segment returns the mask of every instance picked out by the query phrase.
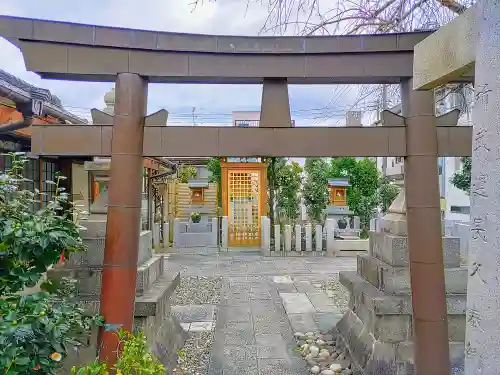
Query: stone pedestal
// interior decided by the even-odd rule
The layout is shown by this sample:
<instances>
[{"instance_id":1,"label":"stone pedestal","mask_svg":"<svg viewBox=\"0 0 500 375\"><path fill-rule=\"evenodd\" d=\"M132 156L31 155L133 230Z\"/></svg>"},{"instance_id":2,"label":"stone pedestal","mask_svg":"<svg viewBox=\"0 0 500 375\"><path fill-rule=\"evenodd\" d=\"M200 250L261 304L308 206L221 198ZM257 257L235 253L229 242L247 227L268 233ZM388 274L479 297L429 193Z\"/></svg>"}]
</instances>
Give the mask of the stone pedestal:
<instances>
[{"instance_id":1,"label":"stone pedestal","mask_svg":"<svg viewBox=\"0 0 500 375\"><path fill-rule=\"evenodd\" d=\"M414 375L413 329L409 261L409 253L407 245L406 216L404 196L402 191L389 210L388 214L381 220L382 232L370 232L370 250L368 254L358 255L357 272L340 272L340 281L350 292L349 310L338 323L333 333L337 335L337 346L344 350L346 357L351 361L353 374ZM466 291L467 285L467 269L460 267L460 244L458 238L443 237L443 242L447 299L450 352L453 374L463 374L464 356Z\"/></svg>"},{"instance_id":2,"label":"stone pedestal","mask_svg":"<svg viewBox=\"0 0 500 375\"><path fill-rule=\"evenodd\" d=\"M134 314L134 328L140 329L144 331L152 349L165 366L171 371L175 366L176 362L177 350L183 346L185 338L181 326L170 313L171 297L180 280L180 274L165 274L164 255L155 255L152 250L152 231L142 231L140 236L139 253L137 268L136 295ZM84 220L81 224L88 229L82 232L83 242L89 247L86 252L72 254L63 267L50 269L47 276L51 278L70 277L76 280L78 299L85 308L92 313L99 313L101 286L101 278L103 269L104 249L106 226L106 220ZM97 352L95 337L93 341L88 347L81 349L77 356L73 355L70 361L70 365L91 363L96 358Z\"/></svg>"},{"instance_id":3,"label":"stone pedestal","mask_svg":"<svg viewBox=\"0 0 500 375\"><path fill-rule=\"evenodd\" d=\"M140 235L137 268L136 293L134 312L134 328L143 330L152 349L164 365L171 371L175 367L177 358L177 350L183 346L185 338L181 326L170 313L170 299L180 280L180 274L165 274L165 261L163 255L155 255L152 250L153 240L153 231L142 231ZM82 240L88 247L87 252L73 253L63 266L51 269L48 273L49 278L70 277L77 280L77 297L85 308L93 313L99 313L104 256L108 199L107 190L105 186L97 198L90 207L91 214L87 220L82 220L81 224L87 229L81 232ZM93 337L91 345L74 354L68 363L73 365L93 363L97 355L97 338ZM95 180L105 182L109 181L109 162L87 162L85 168L94 175ZM159 244L159 227L156 231L155 243Z\"/></svg>"}]
</instances>

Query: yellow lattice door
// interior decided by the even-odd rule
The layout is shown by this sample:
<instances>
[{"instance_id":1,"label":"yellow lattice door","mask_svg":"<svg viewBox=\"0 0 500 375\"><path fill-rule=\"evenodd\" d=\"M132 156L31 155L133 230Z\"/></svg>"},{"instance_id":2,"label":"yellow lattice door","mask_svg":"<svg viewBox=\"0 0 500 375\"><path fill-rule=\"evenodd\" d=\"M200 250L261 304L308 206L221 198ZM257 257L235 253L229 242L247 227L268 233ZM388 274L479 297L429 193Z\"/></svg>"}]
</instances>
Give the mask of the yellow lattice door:
<instances>
[{"instance_id":1,"label":"yellow lattice door","mask_svg":"<svg viewBox=\"0 0 500 375\"><path fill-rule=\"evenodd\" d=\"M260 214L261 210L260 203L260 171L235 169L236 170L228 170L228 186L229 184L228 198L229 218L228 222L229 230L229 246L260 246Z\"/></svg>"}]
</instances>

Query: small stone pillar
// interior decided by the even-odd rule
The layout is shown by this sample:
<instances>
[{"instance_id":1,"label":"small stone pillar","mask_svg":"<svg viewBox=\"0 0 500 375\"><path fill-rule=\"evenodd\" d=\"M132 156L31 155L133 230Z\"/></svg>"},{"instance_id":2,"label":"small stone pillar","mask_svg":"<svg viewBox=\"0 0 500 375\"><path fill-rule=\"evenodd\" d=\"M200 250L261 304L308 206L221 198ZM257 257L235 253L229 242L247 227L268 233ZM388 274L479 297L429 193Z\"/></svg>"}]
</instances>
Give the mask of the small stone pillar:
<instances>
[{"instance_id":1,"label":"small stone pillar","mask_svg":"<svg viewBox=\"0 0 500 375\"><path fill-rule=\"evenodd\" d=\"M340 272L339 280L350 292L349 310L341 319L332 333L337 333L336 348L341 348L351 365L354 374L361 373L368 375L415 375L414 338L414 328L411 292L409 258L404 190L401 191L381 221L382 232L370 232L370 254L357 255L357 272ZM450 358L453 374L463 374L465 327L465 311L467 280L467 269L460 266L460 242L458 238L442 237L448 311Z\"/></svg>"},{"instance_id":2,"label":"small stone pillar","mask_svg":"<svg viewBox=\"0 0 500 375\"><path fill-rule=\"evenodd\" d=\"M334 245L335 238L334 237L334 232L335 220L333 219L327 219L325 223L326 236L327 240L327 247L326 252L329 254L335 255L334 252L335 252Z\"/></svg>"},{"instance_id":3,"label":"small stone pillar","mask_svg":"<svg viewBox=\"0 0 500 375\"><path fill-rule=\"evenodd\" d=\"M221 250L226 251L228 250L228 217L223 215L222 220L221 240Z\"/></svg>"},{"instance_id":4,"label":"small stone pillar","mask_svg":"<svg viewBox=\"0 0 500 375\"><path fill-rule=\"evenodd\" d=\"M267 216L263 216L262 219L262 228L261 228L263 235L262 242L261 246L263 255L268 256L270 255L270 220Z\"/></svg>"},{"instance_id":5,"label":"small stone pillar","mask_svg":"<svg viewBox=\"0 0 500 375\"><path fill-rule=\"evenodd\" d=\"M274 227L274 251L278 251L277 252L281 251L281 231L280 224L275 224Z\"/></svg>"},{"instance_id":6,"label":"small stone pillar","mask_svg":"<svg viewBox=\"0 0 500 375\"><path fill-rule=\"evenodd\" d=\"M163 241L162 243L163 247L167 247L169 246L170 230L170 226L168 222L165 222L163 226Z\"/></svg>"},{"instance_id":7,"label":"small stone pillar","mask_svg":"<svg viewBox=\"0 0 500 375\"><path fill-rule=\"evenodd\" d=\"M312 250L312 225L309 223L305 225L306 246L306 251L311 252Z\"/></svg>"},{"instance_id":8,"label":"small stone pillar","mask_svg":"<svg viewBox=\"0 0 500 375\"><path fill-rule=\"evenodd\" d=\"M301 225L297 224L296 226L295 224L295 251L300 252L302 251L302 234Z\"/></svg>"},{"instance_id":9,"label":"small stone pillar","mask_svg":"<svg viewBox=\"0 0 500 375\"><path fill-rule=\"evenodd\" d=\"M287 224L286 224L284 228L284 251L286 252L290 252L292 248L292 243L291 226Z\"/></svg>"},{"instance_id":10,"label":"small stone pillar","mask_svg":"<svg viewBox=\"0 0 500 375\"><path fill-rule=\"evenodd\" d=\"M211 242L213 246L218 246L217 240L218 238L219 225L218 224L218 219L217 217L213 217L211 221L211 231L212 237Z\"/></svg>"},{"instance_id":11,"label":"small stone pillar","mask_svg":"<svg viewBox=\"0 0 500 375\"><path fill-rule=\"evenodd\" d=\"M153 239L153 248L159 248L160 246L160 223L153 223L152 229Z\"/></svg>"},{"instance_id":12,"label":"small stone pillar","mask_svg":"<svg viewBox=\"0 0 500 375\"><path fill-rule=\"evenodd\" d=\"M181 226L182 224L180 219L179 218L175 218L174 220L174 224L173 243L174 247L178 247L179 245L179 236L181 232Z\"/></svg>"},{"instance_id":13,"label":"small stone pillar","mask_svg":"<svg viewBox=\"0 0 500 375\"><path fill-rule=\"evenodd\" d=\"M321 225L317 224L315 228L315 236L316 240L315 249L316 252L322 252L323 242L323 228Z\"/></svg>"}]
</instances>

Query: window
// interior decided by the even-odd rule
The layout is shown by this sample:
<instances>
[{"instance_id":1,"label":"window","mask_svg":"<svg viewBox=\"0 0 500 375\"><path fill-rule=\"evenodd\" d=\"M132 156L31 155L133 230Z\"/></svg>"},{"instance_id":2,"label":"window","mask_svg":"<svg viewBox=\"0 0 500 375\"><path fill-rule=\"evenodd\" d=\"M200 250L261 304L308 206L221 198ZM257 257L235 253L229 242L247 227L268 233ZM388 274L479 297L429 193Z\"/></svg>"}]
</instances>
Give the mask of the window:
<instances>
[{"instance_id":1,"label":"window","mask_svg":"<svg viewBox=\"0 0 500 375\"><path fill-rule=\"evenodd\" d=\"M196 188L191 188L191 202L194 203L203 203L204 201L204 190L203 188L195 187Z\"/></svg>"},{"instance_id":2,"label":"window","mask_svg":"<svg viewBox=\"0 0 500 375\"><path fill-rule=\"evenodd\" d=\"M452 213L465 214L470 214L470 207L468 206L453 206L453 204L450 208L450 212Z\"/></svg>"},{"instance_id":3,"label":"window","mask_svg":"<svg viewBox=\"0 0 500 375\"><path fill-rule=\"evenodd\" d=\"M238 126L241 127L249 127L249 123L239 123Z\"/></svg>"},{"instance_id":4,"label":"window","mask_svg":"<svg viewBox=\"0 0 500 375\"><path fill-rule=\"evenodd\" d=\"M42 163L42 193L43 191L42 199L42 203L44 207L48 202L52 200L55 193L56 186L55 185L55 179L56 165L54 162L43 160ZM51 181L51 183L47 183L46 181Z\"/></svg>"},{"instance_id":5,"label":"window","mask_svg":"<svg viewBox=\"0 0 500 375\"><path fill-rule=\"evenodd\" d=\"M27 163L25 163L24 168L24 177L31 181L26 182L24 188L34 193L35 189L40 190L40 160L36 159L29 159ZM31 206L32 209L36 211L41 208L40 201L40 195L35 195L34 199L39 201L33 203Z\"/></svg>"}]
</instances>

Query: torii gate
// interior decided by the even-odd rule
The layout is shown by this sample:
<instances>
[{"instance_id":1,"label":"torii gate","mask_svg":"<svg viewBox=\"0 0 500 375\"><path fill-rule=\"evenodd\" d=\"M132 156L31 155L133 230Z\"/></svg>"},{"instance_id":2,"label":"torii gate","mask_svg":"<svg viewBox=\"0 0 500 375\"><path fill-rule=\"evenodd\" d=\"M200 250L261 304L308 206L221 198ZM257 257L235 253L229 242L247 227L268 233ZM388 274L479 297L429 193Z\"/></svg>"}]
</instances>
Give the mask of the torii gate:
<instances>
[{"instance_id":1,"label":"torii gate","mask_svg":"<svg viewBox=\"0 0 500 375\"><path fill-rule=\"evenodd\" d=\"M471 156L471 127L457 127L452 115L436 120L434 112L434 97L431 91L413 91L413 49L416 44L429 36L430 32L395 34L309 37L244 37L183 34L114 28L0 16L0 34L19 47L23 54L27 70L38 73L42 78L116 82L116 103L113 124L38 126L33 127L32 152L42 155L88 156L111 156L111 180L109 186L109 203L101 302L101 312L108 322L131 330L139 236L141 171L142 156L190 157L211 156L227 157L394 156L405 157L405 167L408 237L411 261L411 282L413 298L413 311L418 337L416 348L417 368L422 375L449 373L447 324L440 217L440 204L437 156ZM263 84L260 128L212 127L168 127L145 124L147 86L149 82ZM402 84L403 120L380 127L316 128L291 128L287 83L296 84ZM102 332L101 358L114 362L117 337L111 333ZM470 78L457 77L461 82Z\"/></svg>"}]
</instances>

